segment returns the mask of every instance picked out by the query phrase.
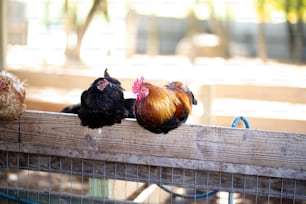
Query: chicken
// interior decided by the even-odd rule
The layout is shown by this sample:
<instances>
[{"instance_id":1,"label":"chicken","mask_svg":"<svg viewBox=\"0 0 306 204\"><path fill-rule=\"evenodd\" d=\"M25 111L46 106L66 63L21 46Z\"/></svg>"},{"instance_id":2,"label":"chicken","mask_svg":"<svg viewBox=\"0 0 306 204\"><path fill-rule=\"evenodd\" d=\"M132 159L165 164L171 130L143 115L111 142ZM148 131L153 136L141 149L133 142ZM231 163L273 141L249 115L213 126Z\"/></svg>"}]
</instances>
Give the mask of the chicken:
<instances>
[{"instance_id":1,"label":"chicken","mask_svg":"<svg viewBox=\"0 0 306 204\"><path fill-rule=\"evenodd\" d=\"M116 123L120 123L124 115L124 110L123 106L124 102L123 89L120 82L117 79L110 77L106 69L104 73L104 77L99 78L94 81L89 88L82 93L81 98L81 105L78 114L79 117L83 126L87 126L90 128L100 128L107 125L110 126Z\"/></svg>"},{"instance_id":2,"label":"chicken","mask_svg":"<svg viewBox=\"0 0 306 204\"><path fill-rule=\"evenodd\" d=\"M0 72L0 120L4 120L8 121L15 120L19 118L22 112L22 111L26 109L25 100L26 93L25 91L24 84L15 76L5 71L1 71L3 72Z\"/></svg>"},{"instance_id":3,"label":"chicken","mask_svg":"<svg viewBox=\"0 0 306 204\"><path fill-rule=\"evenodd\" d=\"M77 113L82 125L93 129L96 128L100 128L104 126L110 126L116 123L121 123L121 119L128 115L127 111L125 108L125 102L123 93L123 89L120 82L117 79L110 77L106 69L104 73L104 77L99 78L94 81L89 88L82 93L81 98L81 103L79 108L77 104L71 109ZM72 111L68 108L67 107L66 111Z\"/></svg>"},{"instance_id":4,"label":"chicken","mask_svg":"<svg viewBox=\"0 0 306 204\"><path fill-rule=\"evenodd\" d=\"M123 118L135 118L135 114L134 107L136 99L132 98L126 98L128 99L124 99L123 105L124 115L123 113ZM79 112L81 108L81 103L79 103L77 104L71 105L63 108L60 112L67 113L79 114ZM106 79L113 84L112 86L115 87L114 85L116 85L115 91L116 89L118 92L118 89L122 91L125 90L121 87L121 83L116 79L111 77L110 76L107 71L106 69L104 78ZM115 97L112 99L121 101L121 95L120 93L120 97L116 98ZM83 107L82 112L84 108L84 104ZM94 81L93 85L95 83ZM100 103L103 104L103 102ZM121 105L121 102L120 103Z\"/></svg>"},{"instance_id":5,"label":"chicken","mask_svg":"<svg viewBox=\"0 0 306 204\"><path fill-rule=\"evenodd\" d=\"M192 110L192 105L196 105L197 102L189 88L180 82L172 82L168 84L164 87L155 86L149 83L145 82L143 77L136 80L132 88L133 92L137 95L135 106L135 113L137 121L141 126L150 131L154 133L163 133L165 134L172 130L176 128L187 120L189 114Z\"/></svg>"}]
</instances>

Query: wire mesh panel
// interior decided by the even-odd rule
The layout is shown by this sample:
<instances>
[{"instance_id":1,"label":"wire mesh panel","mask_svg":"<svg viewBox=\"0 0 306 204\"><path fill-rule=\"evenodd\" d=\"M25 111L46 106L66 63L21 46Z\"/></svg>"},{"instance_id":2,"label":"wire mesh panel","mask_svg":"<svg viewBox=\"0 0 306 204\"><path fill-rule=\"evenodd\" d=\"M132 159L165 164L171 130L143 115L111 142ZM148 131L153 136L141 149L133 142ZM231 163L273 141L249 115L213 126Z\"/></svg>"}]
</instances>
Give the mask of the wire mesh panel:
<instances>
[{"instance_id":1,"label":"wire mesh panel","mask_svg":"<svg viewBox=\"0 0 306 204\"><path fill-rule=\"evenodd\" d=\"M1 203L131 203L129 202L139 203L229 203L228 198L234 203L306 203L306 181L302 180L285 179L269 177L255 176L179 168L172 168L166 167L102 161L79 159L65 157L45 156L33 154L0 151L0 163L1 167L0 176ZM232 192L231 197L227 192Z\"/></svg>"}]
</instances>

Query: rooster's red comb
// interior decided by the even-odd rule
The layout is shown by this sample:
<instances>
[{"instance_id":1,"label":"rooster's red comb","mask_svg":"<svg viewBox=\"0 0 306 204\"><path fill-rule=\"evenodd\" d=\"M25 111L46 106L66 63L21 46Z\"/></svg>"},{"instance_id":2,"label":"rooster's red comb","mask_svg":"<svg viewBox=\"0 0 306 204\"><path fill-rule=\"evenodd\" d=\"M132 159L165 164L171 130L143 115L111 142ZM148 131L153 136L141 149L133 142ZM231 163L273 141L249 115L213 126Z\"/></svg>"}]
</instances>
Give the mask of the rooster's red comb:
<instances>
[{"instance_id":1,"label":"rooster's red comb","mask_svg":"<svg viewBox=\"0 0 306 204\"><path fill-rule=\"evenodd\" d=\"M141 84L144 82L144 78L142 75L141 78L136 80L134 83L134 84L132 88L132 90L134 94L139 93Z\"/></svg>"}]
</instances>

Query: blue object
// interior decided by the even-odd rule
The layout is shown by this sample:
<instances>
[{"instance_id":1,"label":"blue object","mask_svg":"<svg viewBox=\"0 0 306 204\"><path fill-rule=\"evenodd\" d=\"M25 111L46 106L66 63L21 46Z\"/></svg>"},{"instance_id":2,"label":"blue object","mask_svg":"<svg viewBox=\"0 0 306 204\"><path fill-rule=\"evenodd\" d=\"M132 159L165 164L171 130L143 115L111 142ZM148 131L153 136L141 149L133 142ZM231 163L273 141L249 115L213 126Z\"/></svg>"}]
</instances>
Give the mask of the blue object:
<instances>
[{"instance_id":1,"label":"blue object","mask_svg":"<svg viewBox=\"0 0 306 204\"><path fill-rule=\"evenodd\" d=\"M7 198L5 199L16 201L20 203L29 204L40 204L37 202L35 202L27 199L19 198L15 196L3 193L4 192L0 192L0 197Z\"/></svg>"},{"instance_id":2,"label":"blue object","mask_svg":"<svg viewBox=\"0 0 306 204\"><path fill-rule=\"evenodd\" d=\"M164 185L157 184L160 188L169 193L173 195L174 196L180 197L186 199L193 199L193 200L197 199L201 199L214 195L218 192L217 190L205 193L198 194L192 195L187 195L179 194L163 186Z\"/></svg>"},{"instance_id":3,"label":"blue object","mask_svg":"<svg viewBox=\"0 0 306 204\"><path fill-rule=\"evenodd\" d=\"M244 123L246 128L249 129L250 127L248 120L246 118L242 116L239 116L235 118L232 124L232 127L235 128L237 126L238 122L242 120Z\"/></svg>"}]
</instances>

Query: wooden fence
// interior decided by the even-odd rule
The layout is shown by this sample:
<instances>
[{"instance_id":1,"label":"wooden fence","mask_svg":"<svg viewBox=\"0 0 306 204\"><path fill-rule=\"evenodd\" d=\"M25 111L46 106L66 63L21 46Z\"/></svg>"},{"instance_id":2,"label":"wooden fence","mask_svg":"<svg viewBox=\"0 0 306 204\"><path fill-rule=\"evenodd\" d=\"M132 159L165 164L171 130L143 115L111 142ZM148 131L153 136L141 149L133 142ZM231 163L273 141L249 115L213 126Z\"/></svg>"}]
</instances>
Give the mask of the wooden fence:
<instances>
[{"instance_id":1,"label":"wooden fence","mask_svg":"<svg viewBox=\"0 0 306 204\"><path fill-rule=\"evenodd\" d=\"M304 134L263 131L248 129L231 128L200 125L183 125L167 134L153 134L142 128L134 120L123 120L121 124L94 130L80 126L80 121L76 115L36 111L25 111L19 120L11 122L0 122L0 169L20 169L80 175L127 180L154 184L173 185L183 187L194 187L202 189L212 189L273 197L278 197L282 199L291 199L295 202L306 200L306 135ZM112 166L105 168L106 163Z\"/></svg>"}]
</instances>

